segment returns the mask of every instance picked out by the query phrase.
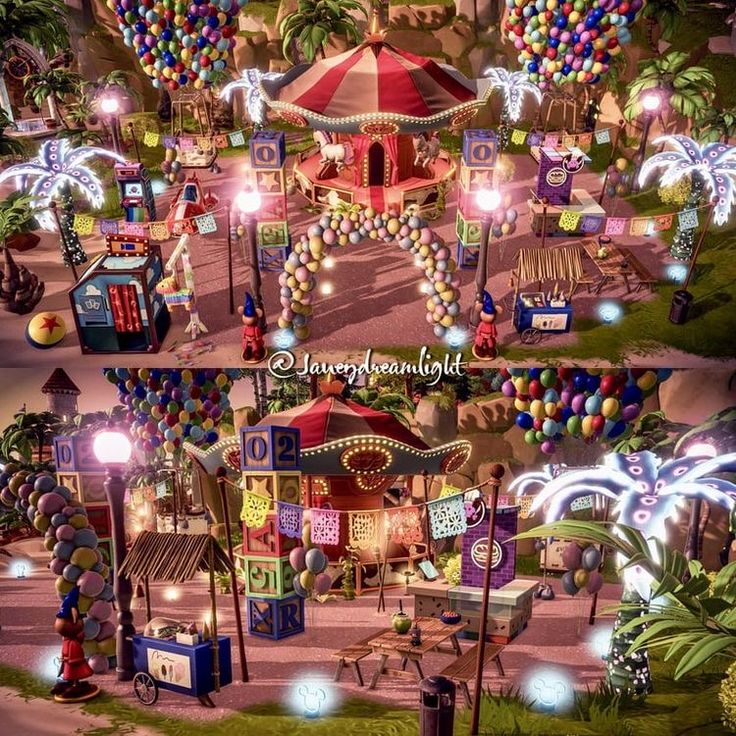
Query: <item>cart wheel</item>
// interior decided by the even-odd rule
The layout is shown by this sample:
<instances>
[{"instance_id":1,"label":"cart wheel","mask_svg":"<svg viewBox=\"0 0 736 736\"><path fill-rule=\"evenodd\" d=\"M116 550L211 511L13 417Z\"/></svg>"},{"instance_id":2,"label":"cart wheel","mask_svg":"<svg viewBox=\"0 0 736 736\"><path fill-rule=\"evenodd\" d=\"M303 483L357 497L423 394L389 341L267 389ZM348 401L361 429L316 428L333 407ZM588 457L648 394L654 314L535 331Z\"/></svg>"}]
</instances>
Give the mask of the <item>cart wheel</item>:
<instances>
[{"instance_id":1,"label":"cart wheel","mask_svg":"<svg viewBox=\"0 0 736 736\"><path fill-rule=\"evenodd\" d=\"M159 690L155 680L146 672L139 672L134 676L133 683L134 694L142 704L149 706L155 704L158 698Z\"/></svg>"},{"instance_id":2,"label":"cart wheel","mask_svg":"<svg viewBox=\"0 0 736 736\"><path fill-rule=\"evenodd\" d=\"M541 331L535 328L526 328L521 334L521 339L522 343L527 344L536 344L540 342L542 335Z\"/></svg>"}]
</instances>

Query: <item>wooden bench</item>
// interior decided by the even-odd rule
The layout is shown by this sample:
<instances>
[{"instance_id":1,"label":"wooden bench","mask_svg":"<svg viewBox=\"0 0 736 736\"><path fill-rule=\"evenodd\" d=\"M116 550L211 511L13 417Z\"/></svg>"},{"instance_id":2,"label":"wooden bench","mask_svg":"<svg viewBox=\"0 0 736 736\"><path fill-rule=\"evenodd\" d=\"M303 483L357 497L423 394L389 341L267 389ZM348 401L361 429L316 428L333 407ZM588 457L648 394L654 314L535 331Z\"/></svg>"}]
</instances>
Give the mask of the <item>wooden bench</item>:
<instances>
[{"instance_id":1,"label":"wooden bench","mask_svg":"<svg viewBox=\"0 0 736 736\"><path fill-rule=\"evenodd\" d=\"M472 701L468 687L468 683L475 678L478 652L478 644L475 644L444 669L440 674L441 675L456 682L463 694L467 708L472 706ZM504 647L503 645L487 643L484 652L483 671L489 662L494 661L499 675L503 677L505 673L500 658L500 654Z\"/></svg>"},{"instance_id":2,"label":"wooden bench","mask_svg":"<svg viewBox=\"0 0 736 736\"><path fill-rule=\"evenodd\" d=\"M648 288L652 292L657 280L633 253L629 248L621 248L622 253L629 264L637 279L637 283L635 291L640 291L644 288Z\"/></svg>"},{"instance_id":3,"label":"wooden bench","mask_svg":"<svg viewBox=\"0 0 736 736\"><path fill-rule=\"evenodd\" d=\"M369 642L391 629L384 629L378 632L374 632L358 642L332 654L332 656L339 659L334 677L334 681L339 681L343 670L346 664L350 665L353 670L354 677L358 685L362 687L364 683L358 662L373 652Z\"/></svg>"}]
</instances>

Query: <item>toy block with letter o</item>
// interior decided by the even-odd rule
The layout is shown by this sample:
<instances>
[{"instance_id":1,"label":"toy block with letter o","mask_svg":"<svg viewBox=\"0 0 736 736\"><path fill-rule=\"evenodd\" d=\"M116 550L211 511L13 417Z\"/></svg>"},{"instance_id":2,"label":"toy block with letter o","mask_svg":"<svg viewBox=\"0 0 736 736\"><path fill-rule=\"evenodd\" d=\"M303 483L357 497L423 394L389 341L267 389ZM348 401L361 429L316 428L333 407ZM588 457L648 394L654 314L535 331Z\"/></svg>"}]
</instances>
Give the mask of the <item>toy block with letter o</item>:
<instances>
[{"instance_id":1,"label":"toy block with letter o","mask_svg":"<svg viewBox=\"0 0 736 736\"><path fill-rule=\"evenodd\" d=\"M249 634L274 640L278 640L304 632L304 599L296 595L280 599L247 597L246 604Z\"/></svg>"},{"instance_id":2,"label":"toy block with letter o","mask_svg":"<svg viewBox=\"0 0 736 736\"><path fill-rule=\"evenodd\" d=\"M262 427L242 427L240 431L240 443L241 447L240 466L242 471L256 472L265 471L298 471L300 466L300 445L298 429L275 426L266 426Z\"/></svg>"},{"instance_id":3,"label":"toy block with letter o","mask_svg":"<svg viewBox=\"0 0 736 736\"><path fill-rule=\"evenodd\" d=\"M54 437L54 458L56 472L91 472L104 473L104 468L97 459L93 451L93 436L60 436Z\"/></svg>"},{"instance_id":4,"label":"toy block with letter o","mask_svg":"<svg viewBox=\"0 0 736 736\"><path fill-rule=\"evenodd\" d=\"M255 169L279 169L284 165L286 157L286 152L285 133L278 131L262 130L254 133L249 142L250 156L251 167Z\"/></svg>"},{"instance_id":5,"label":"toy block with letter o","mask_svg":"<svg viewBox=\"0 0 736 736\"><path fill-rule=\"evenodd\" d=\"M482 167L489 168L495 166L497 151L497 141L494 131L487 129L473 129L464 131L463 142L463 164L468 167Z\"/></svg>"}]
</instances>

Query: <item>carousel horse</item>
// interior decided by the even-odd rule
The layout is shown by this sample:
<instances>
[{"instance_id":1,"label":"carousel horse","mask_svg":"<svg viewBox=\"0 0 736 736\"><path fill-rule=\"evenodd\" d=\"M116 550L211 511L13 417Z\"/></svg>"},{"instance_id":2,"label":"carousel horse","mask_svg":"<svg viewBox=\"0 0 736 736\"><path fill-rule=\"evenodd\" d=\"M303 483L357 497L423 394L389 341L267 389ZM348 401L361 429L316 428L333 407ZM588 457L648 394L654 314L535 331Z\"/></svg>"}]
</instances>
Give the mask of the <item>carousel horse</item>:
<instances>
[{"instance_id":1,"label":"carousel horse","mask_svg":"<svg viewBox=\"0 0 736 736\"><path fill-rule=\"evenodd\" d=\"M433 132L429 138L423 133L418 134L413 136L413 145L415 153L414 165L424 167L435 162L440 152L440 141L437 133Z\"/></svg>"},{"instance_id":2,"label":"carousel horse","mask_svg":"<svg viewBox=\"0 0 736 736\"><path fill-rule=\"evenodd\" d=\"M354 162L353 148L350 143L334 143L331 135L324 131L316 130L313 134L314 142L319 146L321 157L320 164L334 163L340 172L346 165L350 165Z\"/></svg>"}]
</instances>

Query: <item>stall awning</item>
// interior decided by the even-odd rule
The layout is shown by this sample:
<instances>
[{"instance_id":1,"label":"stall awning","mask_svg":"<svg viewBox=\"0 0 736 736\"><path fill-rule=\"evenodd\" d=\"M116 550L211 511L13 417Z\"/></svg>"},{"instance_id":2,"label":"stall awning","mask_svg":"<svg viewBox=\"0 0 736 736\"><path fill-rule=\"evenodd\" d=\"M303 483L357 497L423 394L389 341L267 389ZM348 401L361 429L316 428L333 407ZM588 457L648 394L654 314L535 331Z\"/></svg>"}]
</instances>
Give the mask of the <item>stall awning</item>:
<instances>
[{"instance_id":1,"label":"stall awning","mask_svg":"<svg viewBox=\"0 0 736 736\"><path fill-rule=\"evenodd\" d=\"M517 255L516 275L520 282L548 281L563 281L578 282L584 277L584 271L582 257L582 247L575 245L543 249L539 248L521 248Z\"/></svg>"}]
</instances>

